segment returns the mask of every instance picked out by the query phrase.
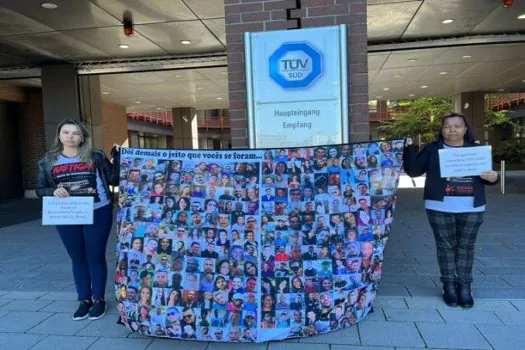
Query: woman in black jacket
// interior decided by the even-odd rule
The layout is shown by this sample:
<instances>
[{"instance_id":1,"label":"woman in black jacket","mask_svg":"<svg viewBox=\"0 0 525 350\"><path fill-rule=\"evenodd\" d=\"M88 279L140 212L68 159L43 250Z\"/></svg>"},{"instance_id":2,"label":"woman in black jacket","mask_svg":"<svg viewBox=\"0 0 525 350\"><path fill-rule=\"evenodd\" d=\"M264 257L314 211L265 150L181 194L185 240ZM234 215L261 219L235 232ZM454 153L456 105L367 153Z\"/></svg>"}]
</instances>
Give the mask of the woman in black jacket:
<instances>
[{"instance_id":1,"label":"woman in black jacket","mask_svg":"<svg viewBox=\"0 0 525 350\"><path fill-rule=\"evenodd\" d=\"M405 172L412 177L416 177L426 173L424 192L425 206L429 222L434 234L437 250L437 258L443 284L443 297L446 304L450 306L460 305L467 308L473 307L474 302L471 293L472 274L474 258L474 247L479 228L483 221L485 206L485 185L495 184L498 180L498 173L494 171L483 172L478 176L441 178L438 150L457 147L475 147L474 137L463 115L456 113L451 113L443 117L439 137L436 141L427 145L418 153L411 139L407 139L403 157Z\"/></svg>"},{"instance_id":2,"label":"woman in black jacket","mask_svg":"<svg viewBox=\"0 0 525 350\"><path fill-rule=\"evenodd\" d=\"M106 311L106 304L104 299L107 274L106 247L113 221L113 195L108 186L119 184L119 158L118 145L112 149L113 163L109 162L103 152L91 149L89 133L81 122L74 120L64 120L57 126L55 143L45 157L37 163L37 187L36 192L39 197L50 196L60 197L77 196L90 196L94 197L93 225L60 225L56 227L61 238L72 261L75 284L80 304L73 316L74 320L102 318Z\"/></svg>"}]
</instances>

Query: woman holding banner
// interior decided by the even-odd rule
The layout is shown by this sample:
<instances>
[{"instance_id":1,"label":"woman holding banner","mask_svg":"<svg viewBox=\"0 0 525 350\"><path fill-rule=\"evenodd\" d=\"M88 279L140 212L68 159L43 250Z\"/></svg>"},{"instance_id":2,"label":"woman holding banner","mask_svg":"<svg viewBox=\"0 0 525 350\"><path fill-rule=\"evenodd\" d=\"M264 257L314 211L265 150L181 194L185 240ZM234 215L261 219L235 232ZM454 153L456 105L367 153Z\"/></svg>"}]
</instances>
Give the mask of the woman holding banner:
<instances>
[{"instance_id":1,"label":"woman holding banner","mask_svg":"<svg viewBox=\"0 0 525 350\"><path fill-rule=\"evenodd\" d=\"M458 305L467 308L473 307L474 302L471 292L472 274L474 258L474 247L479 228L483 221L486 201L484 185L493 185L499 180L497 171L483 171L479 176L442 178L440 174L440 167L438 150L459 147L476 147L475 139L463 114L453 113L444 116L441 122L441 130L437 140L426 145L418 154L411 138L407 138L403 156L404 168L407 174L412 177L419 176L426 173L424 192L425 206L429 222L435 237L437 250L437 257L443 285L443 298L446 304L454 307Z\"/></svg>"},{"instance_id":2,"label":"woman holding banner","mask_svg":"<svg viewBox=\"0 0 525 350\"><path fill-rule=\"evenodd\" d=\"M73 272L78 298L80 304L73 316L73 320L81 320L86 318L95 319L101 318L106 312L105 292L107 272L106 247L113 221L113 195L108 186L119 184L119 151L118 146L114 146L111 153L114 159L113 164L108 160L103 152L92 149L90 145L90 137L84 125L76 120L64 120L57 126L55 141L49 152L37 163L37 193L38 197L51 196L59 197L80 196L94 196L94 206L93 225L61 225L56 227L59 234L73 263Z\"/></svg>"}]
</instances>

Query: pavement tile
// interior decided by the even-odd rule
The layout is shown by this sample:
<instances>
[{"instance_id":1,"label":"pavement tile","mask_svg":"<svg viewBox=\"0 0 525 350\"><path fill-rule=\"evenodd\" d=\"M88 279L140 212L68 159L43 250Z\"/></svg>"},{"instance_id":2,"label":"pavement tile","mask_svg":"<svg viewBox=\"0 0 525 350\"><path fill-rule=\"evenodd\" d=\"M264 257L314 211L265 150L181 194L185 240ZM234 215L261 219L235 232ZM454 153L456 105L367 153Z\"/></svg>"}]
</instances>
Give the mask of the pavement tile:
<instances>
[{"instance_id":1,"label":"pavement tile","mask_svg":"<svg viewBox=\"0 0 525 350\"><path fill-rule=\"evenodd\" d=\"M525 325L525 311L512 311L508 310L510 311L500 312L496 311L495 313L498 318L501 319L504 324L509 325Z\"/></svg>"},{"instance_id":2,"label":"pavement tile","mask_svg":"<svg viewBox=\"0 0 525 350\"><path fill-rule=\"evenodd\" d=\"M427 322L444 323L443 319L439 315L436 310L409 309L391 309L385 308L386 320L389 321L401 321L414 322L416 321Z\"/></svg>"},{"instance_id":3,"label":"pavement tile","mask_svg":"<svg viewBox=\"0 0 525 350\"><path fill-rule=\"evenodd\" d=\"M441 298L435 297L436 298L428 297L423 297L416 296L409 298L404 298L407 304L409 309L439 309L450 308L443 301Z\"/></svg>"},{"instance_id":4,"label":"pavement tile","mask_svg":"<svg viewBox=\"0 0 525 350\"><path fill-rule=\"evenodd\" d=\"M521 311L525 311L525 300L512 300L511 302L517 309Z\"/></svg>"},{"instance_id":5,"label":"pavement tile","mask_svg":"<svg viewBox=\"0 0 525 350\"><path fill-rule=\"evenodd\" d=\"M501 276L502 280L503 280L513 287L518 287L525 288L525 275L519 275L515 276Z\"/></svg>"},{"instance_id":6,"label":"pavement tile","mask_svg":"<svg viewBox=\"0 0 525 350\"><path fill-rule=\"evenodd\" d=\"M502 324L501 320L498 318L494 312L490 311L465 310L459 308L455 309L451 309L437 310L445 320L445 323L464 324L494 324L498 325Z\"/></svg>"},{"instance_id":7,"label":"pavement tile","mask_svg":"<svg viewBox=\"0 0 525 350\"><path fill-rule=\"evenodd\" d=\"M151 338L129 339L118 338L106 337L101 337L89 347L89 350L109 350L107 349L116 350L145 350L153 340Z\"/></svg>"},{"instance_id":8,"label":"pavement tile","mask_svg":"<svg viewBox=\"0 0 525 350\"><path fill-rule=\"evenodd\" d=\"M523 349L523 345L525 344L525 326L514 326L502 325L498 326L492 325L478 325L477 327L479 330L491 344L495 350Z\"/></svg>"},{"instance_id":9,"label":"pavement tile","mask_svg":"<svg viewBox=\"0 0 525 350\"><path fill-rule=\"evenodd\" d=\"M10 303L14 300L12 299L0 299L0 310L2 306Z\"/></svg>"},{"instance_id":10,"label":"pavement tile","mask_svg":"<svg viewBox=\"0 0 525 350\"><path fill-rule=\"evenodd\" d=\"M414 347L418 346L423 347L425 346L413 322L386 322L364 321L358 325L362 345L387 346L403 346Z\"/></svg>"},{"instance_id":11,"label":"pavement tile","mask_svg":"<svg viewBox=\"0 0 525 350\"><path fill-rule=\"evenodd\" d=\"M383 286L380 286L379 291L378 293L382 295L382 296L395 297L409 297L410 295L404 286L385 285L381 285Z\"/></svg>"},{"instance_id":12,"label":"pavement tile","mask_svg":"<svg viewBox=\"0 0 525 350\"><path fill-rule=\"evenodd\" d=\"M78 301L63 301L57 300L55 301L49 300L50 303L39 311L42 311L60 313L67 313L72 315L78 307L79 303Z\"/></svg>"},{"instance_id":13,"label":"pavement tile","mask_svg":"<svg viewBox=\"0 0 525 350\"><path fill-rule=\"evenodd\" d=\"M378 295L375 302L375 307L390 308L396 308L407 309L407 305L404 298L398 297L390 297Z\"/></svg>"},{"instance_id":14,"label":"pavement tile","mask_svg":"<svg viewBox=\"0 0 525 350\"><path fill-rule=\"evenodd\" d=\"M75 350L79 350L88 349L90 345L94 343L98 338L96 337L88 337L70 336L50 335L41 341L31 348L31 350L68 350L74 348Z\"/></svg>"},{"instance_id":15,"label":"pavement tile","mask_svg":"<svg viewBox=\"0 0 525 350\"><path fill-rule=\"evenodd\" d=\"M210 342L206 350L243 350L247 348L258 350L264 350L268 348L268 343L257 343L253 344L241 343L226 343ZM183 349L186 349L183 344L181 344ZM297 344L288 344L291 345L299 345Z\"/></svg>"},{"instance_id":16,"label":"pavement tile","mask_svg":"<svg viewBox=\"0 0 525 350\"><path fill-rule=\"evenodd\" d=\"M385 347L365 346L355 346L335 345L331 345L331 350L393 350L398 349L400 348L389 347ZM418 349L412 348L409 349L416 350Z\"/></svg>"},{"instance_id":17,"label":"pavement tile","mask_svg":"<svg viewBox=\"0 0 525 350\"><path fill-rule=\"evenodd\" d=\"M505 300L500 300L480 299L475 299L474 309L478 311L508 311L506 310L514 311L516 310L515 306L510 303L512 302Z\"/></svg>"},{"instance_id":18,"label":"pavement tile","mask_svg":"<svg viewBox=\"0 0 525 350\"><path fill-rule=\"evenodd\" d=\"M57 313L40 323L26 332L31 333L41 334L58 335L73 335L77 333L81 330L89 325L89 321L87 320L76 321L72 320L72 315L63 313Z\"/></svg>"},{"instance_id":19,"label":"pavement tile","mask_svg":"<svg viewBox=\"0 0 525 350\"><path fill-rule=\"evenodd\" d=\"M267 350L329 350L330 346L327 344L319 344L297 343L274 342L270 342L268 345ZM219 348L213 347L217 344L211 343L207 350L214 350ZM245 348L248 345L244 344Z\"/></svg>"},{"instance_id":20,"label":"pavement tile","mask_svg":"<svg viewBox=\"0 0 525 350\"><path fill-rule=\"evenodd\" d=\"M51 314L53 313L41 312L15 311L8 314L0 318L0 330L3 332L18 332L22 333L25 332L46 319L53 315Z\"/></svg>"},{"instance_id":21,"label":"pavement tile","mask_svg":"<svg viewBox=\"0 0 525 350\"><path fill-rule=\"evenodd\" d=\"M8 291L8 292L1 296L0 298L5 299L14 299L31 300L35 300L42 296L43 295L47 293L43 292L38 292L18 291Z\"/></svg>"},{"instance_id":22,"label":"pavement tile","mask_svg":"<svg viewBox=\"0 0 525 350\"><path fill-rule=\"evenodd\" d=\"M474 298L493 299L499 299L497 300L506 299L523 299L525 296L525 288L519 288L513 287L515 288L473 288L472 291Z\"/></svg>"},{"instance_id":23,"label":"pavement tile","mask_svg":"<svg viewBox=\"0 0 525 350\"><path fill-rule=\"evenodd\" d=\"M75 292L59 291L53 291L55 292L50 292L46 293L40 297L39 296L39 300L44 300L65 301L77 301L77 293Z\"/></svg>"},{"instance_id":24,"label":"pavement tile","mask_svg":"<svg viewBox=\"0 0 525 350\"><path fill-rule=\"evenodd\" d=\"M356 325L348 328L343 329L333 332L299 339L300 344L310 343L323 344L359 345L360 343L358 331Z\"/></svg>"},{"instance_id":25,"label":"pavement tile","mask_svg":"<svg viewBox=\"0 0 525 350\"><path fill-rule=\"evenodd\" d=\"M28 334L6 333L0 333L0 350L13 350L11 349L23 350L28 349L45 337L46 336L40 335Z\"/></svg>"},{"instance_id":26,"label":"pavement tile","mask_svg":"<svg viewBox=\"0 0 525 350\"><path fill-rule=\"evenodd\" d=\"M406 287L411 297L441 297L441 289L437 287L434 286L430 287L425 287L412 285L408 284Z\"/></svg>"},{"instance_id":27,"label":"pavement tile","mask_svg":"<svg viewBox=\"0 0 525 350\"><path fill-rule=\"evenodd\" d=\"M375 306L374 307L374 311L367 314L369 315L366 316L366 320L373 321L386 321L386 319L383 311L382 308Z\"/></svg>"},{"instance_id":28,"label":"pavement tile","mask_svg":"<svg viewBox=\"0 0 525 350\"><path fill-rule=\"evenodd\" d=\"M474 325L462 324L441 324L433 323L415 322L422 335L426 345L430 347L443 348L472 349L491 349L490 345L479 332Z\"/></svg>"},{"instance_id":29,"label":"pavement tile","mask_svg":"<svg viewBox=\"0 0 525 350\"><path fill-rule=\"evenodd\" d=\"M0 310L7 311L39 311L46 306L51 303L51 301L45 300L13 300L13 301L2 306Z\"/></svg>"},{"instance_id":30,"label":"pavement tile","mask_svg":"<svg viewBox=\"0 0 525 350\"><path fill-rule=\"evenodd\" d=\"M111 316L107 316L95 321L86 320L89 324L84 328L77 333L77 335L86 336L108 337L123 338L127 337L130 332L126 327L117 323L117 319Z\"/></svg>"},{"instance_id":31,"label":"pavement tile","mask_svg":"<svg viewBox=\"0 0 525 350\"><path fill-rule=\"evenodd\" d=\"M175 349L192 350L205 350L208 345L208 342L183 341L179 340L171 339L154 339L147 348L147 350L171 350Z\"/></svg>"}]
</instances>

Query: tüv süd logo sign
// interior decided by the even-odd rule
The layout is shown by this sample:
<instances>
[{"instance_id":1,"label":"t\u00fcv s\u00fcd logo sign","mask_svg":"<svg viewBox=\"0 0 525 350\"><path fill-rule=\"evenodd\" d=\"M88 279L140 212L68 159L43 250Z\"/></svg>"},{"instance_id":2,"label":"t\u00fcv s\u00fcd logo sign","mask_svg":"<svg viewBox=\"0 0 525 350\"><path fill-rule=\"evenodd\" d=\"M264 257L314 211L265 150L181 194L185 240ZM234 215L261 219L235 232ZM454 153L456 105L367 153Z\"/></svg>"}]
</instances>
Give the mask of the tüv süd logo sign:
<instances>
[{"instance_id":1,"label":"t\u00fcv s\u00fcd logo sign","mask_svg":"<svg viewBox=\"0 0 525 350\"><path fill-rule=\"evenodd\" d=\"M270 56L269 61L270 76L277 84L286 89L306 88L312 85L322 74L322 55L308 43L304 42L297 42L295 43L284 43Z\"/></svg>"}]
</instances>

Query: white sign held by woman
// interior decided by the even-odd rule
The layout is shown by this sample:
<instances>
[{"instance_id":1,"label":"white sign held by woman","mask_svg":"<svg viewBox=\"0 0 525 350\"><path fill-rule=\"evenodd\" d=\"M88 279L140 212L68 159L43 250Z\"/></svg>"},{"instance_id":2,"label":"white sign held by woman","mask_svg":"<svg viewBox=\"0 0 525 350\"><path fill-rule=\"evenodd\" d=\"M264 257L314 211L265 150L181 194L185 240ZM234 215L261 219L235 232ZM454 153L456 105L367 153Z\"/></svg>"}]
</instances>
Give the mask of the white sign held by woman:
<instances>
[{"instance_id":1,"label":"white sign held by woman","mask_svg":"<svg viewBox=\"0 0 525 350\"><path fill-rule=\"evenodd\" d=\"M491 146L477 146L475 147L464 147L441 149L439 151L440 172L442 178L452 177L475 176L479 176L482 172L492 170L492 150Z\"/></svg>"},{"instance_id":2,"label":"white sign held by woman","mask_svg":"<svg viewBox=\"0 0 525 350\"><path fill-rule=\"evenodd\" d=\"M93 224L94 204L94 197L74 196L64 198L60 198L52 196L43 197L42 222L42 225L89 225Z\"/></svg>"}]
</instances>

